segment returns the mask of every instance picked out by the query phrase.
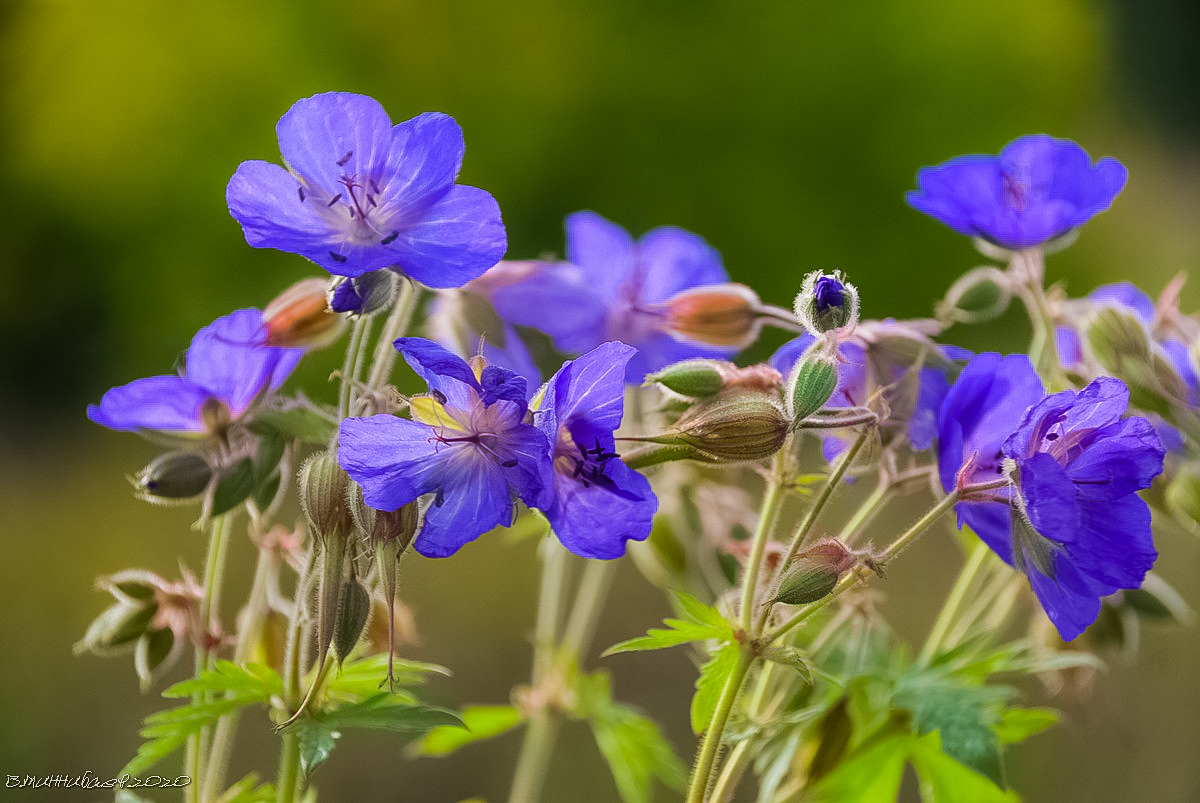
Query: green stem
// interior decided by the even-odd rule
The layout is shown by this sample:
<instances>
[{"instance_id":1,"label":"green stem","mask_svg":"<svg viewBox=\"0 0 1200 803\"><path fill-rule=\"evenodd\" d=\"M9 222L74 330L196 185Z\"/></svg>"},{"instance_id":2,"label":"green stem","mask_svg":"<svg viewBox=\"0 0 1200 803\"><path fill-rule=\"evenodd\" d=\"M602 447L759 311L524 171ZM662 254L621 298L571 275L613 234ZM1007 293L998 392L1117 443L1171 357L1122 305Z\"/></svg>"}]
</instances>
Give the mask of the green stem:
<instances>
[{"instance_id":1,"label":"green stem","mask_svg":"<svg viewBox=\"0 0 1200 803\"><path fill-rule=\"evenodd\" d=\"M412 280L402 279L398 296L376 344L372 367L367 383L367 392L375 392L383 388L390 376L397 354L393 344L394 340L407 330L420 293Z\"/></svg>"},{"instance_id":2,"label":"green stem","mask_svg":"<svg viewBox=\"0 0 1200 803\"><path fill-rule=\"evenodd\" d=\"M281 735L281 751L276 786L276 803L293 803L299 779L300 755L298 734L290 731Z\"/></svg>"},{"instance_id":3,"label":"green stem","mask_svg":"<svg viewBox=\"0 0 1200 803\"><path fill-rule=\"evenodd\" d=\"M770 644L824 608L844 593L864 580L870 573L860 568L845 576L828 596L807 606L793 617L765 634L760 641L763 646ZM958 500L958 492L952 492L945 497L902 534L882 553L876 558L876 562L881 569L895 558L942 515L953 507Z\"/></svg>"},{"instance_id":4,"label":"green stem","mask_svg":"<svg viewBox=\"0 0 1200 803\"><path fill-rule=\"evenodd\" d=\"M711 803L726 803L733 794L752 756L753 740L748 738L738 742L725 761L713 786L710 797ZM754 692L748 703L748 708L753 719L759 720L770 715L767 704L767 696L773 686L779 665L772 662L766 662L759 674ZM769 707L775 708L776 703Z\"/></svg>"},{"instance_id":5,"label":"green stem","mask_svg":"<svg viewBox=\"0 0 1200 803\"><path fill-rule=\"evenodd\" d=\"M883 478L876 485L867 499L861 503L849 521L843 526L837 540L846 545L850 545L863 527L869 523L883 506L894 486L888 479Z\"/></svg>"},{"instance_id":6,"label":"green stem","mask_svg":"<svg viewBox=\"0 0 1200 803\"><path fill-rule=\"evenodd\" d=\"M827 478L817 498L807 512L805 517L794 536L786 556L780 564L781 570L787 566L799 551L819 515L839 484L842 478L866 442L870 429L862 429L852 444L843 454Z\"/></svg>"},{"instance_id":7,"label":"green stem","mask_svg":"<svg viewBox=\"0 0 1200 803\"><path fill-rule=\"evenodd\" d=\"M349 416L352 402L352 391L355 379L355 367L359 362L365 340L368 318L360 316L353 321L351 335L346 351L341 372L338 402L338 421L342 420Z\"/></svg>"},{"instance_id":8,"label":"green stem","mask_svg":"<svg viewBox=\"0 0 1200 803\"><path fill-rule=\"evenodd\" d=\"M917 660L918 665L928 665L944 639L969 589L973 584L990 548L981 541L976 543L943 605Z\"/></svg>"},{"instance_id":9,"label":"green stem","mask_svg":"<svg viewBox=\"0 0 1200 803\"><path fill-rule=\"evenodd\" d=\"M742 580L743 584L739 616L741 630L749 637L757 636L757 632L752 633L754 604L758 587L758 580L767 543L776 524L783 495L784 449L775 454L772 473L768 481L761 509Z\"/></svg>"},{"instance_id":10,"label":"green stem","mask_svg":"<svg viewBox=\"0 0 1200 803\"><path fill-rule=\"evenodd\" d=\"M585 567L580 585L563 637L562 643L572 657L582 660L583 655L590 646L603 608L603 604L617 572L618 564L616 560L590 560Z\"/></svg>"},{"instance_id":11,"label":"green stem","mask_svg":"<svg viewBox=\"0 0 1200 803\"><path fill-rule=\"evenodd\" d=\"M539 799L562 717L554 708L554 701L549 699L554 672L562 599L567 571L567 553L552 536L546 536L541 544L542 567L536 623L531 695L537 702L526 726L509 796L510 803L534 803Z\"/></svg>"},{"instance_id":12,"label":"green stem","mask_svg":"<svg viewBox=\"0 0 1200 803\"><path fill-rule=\"evenodd\" d=\"M704 803L707 791L725 728L740 689L754 661L754 656L749 644L743 643L739 652L738 662L724 684L710 723L703 737L700 749L694 766L685 803Z\"/></svg>"}]
</instances>

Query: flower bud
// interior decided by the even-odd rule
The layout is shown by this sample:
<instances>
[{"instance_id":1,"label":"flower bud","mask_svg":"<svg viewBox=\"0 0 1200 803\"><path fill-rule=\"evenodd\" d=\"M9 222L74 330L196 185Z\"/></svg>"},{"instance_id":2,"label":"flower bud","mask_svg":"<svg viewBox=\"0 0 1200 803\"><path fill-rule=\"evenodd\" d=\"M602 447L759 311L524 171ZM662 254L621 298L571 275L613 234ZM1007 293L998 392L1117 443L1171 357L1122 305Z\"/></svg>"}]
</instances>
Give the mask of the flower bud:
<instances>
[{"instance_id":1,"label":"flower bud","mask_svg":"<svg viewBox=\"0 0 1200 803\"><path fill-rule=\"evenodd\" d=\"M266 332L265 344L270 346L293 347L323 347L333 342L340 333L342 319L331 311L328 304L329 280L321 278L309 278L294 284L268 304L262 313Z\"/></svg>"},{"instance_id":2,"label":"flower bud","mask_svg":"<svg viewBox=\"0 0 1200 803\"><path fill-rule=\"evenodd\" d=\"M815 602L829 595L833 590L843 574L855 565L857 557L836 539L821 539L806 551L800 553L781 580L774 596L767 602L799 605Z\"/></svg>"},{"instance_id":3,"label":"flower bud","mask_svg":"<svg viewBox=\"0 0 1200 803\"><path fill-rule=\"evenodd\" d=\"M1138 318L1113 306L1105 306L1097 310L1087 326L1087 336L1093 354L1106 371L1123 380L1129 388L1132 404L1143 409L1165 415L1170 413L1172 407L1184 403L1188 395L1186 386L1174 368L1159 349L1154 348L1147 330Z\"/></svg>"},{"instance_id":4,"label":"flower bud","mask_svg":"<svg viewBox=\"0 0 1200 803\"><path fill-rule=\"evenodd\" d=\"M366 505L362 498L361 488L354 482L350 493L350 512L355 524L372 544L379 545L394 542L398 544L400 553L407 547L419 529L421 521L419 511L419 506L416 501L407 504L394 511L380 511Z\"/></svg>"},{"instance_id":5,"label":"flower bud","mask_svg":"<svg viewBox=\"0 0 1200 803\"><path fill-rule=\"evenodd\" d=\"M204 491L212 477L212 471L206 460L196 452L165 452L140 471L133 482L141 497L150 500L187 499L197 496Z\"/></svg>"},{"instance_id":6,"label":"flower bud","mask_svg":"<svg viewBox=\"0 0 1200 803\"><path fill-rule=\"evenodd\" d=\"M349 477L327 450L313 455L305 462L300 471L299 492L301 505L314 535L324 541L328 536L345 537L349 534L354 522L350 517L348 497Z\"/></svg>"},{"instance_id":7,"label":"flower bud","mask_svg":"<svg viewBox=\"0 0 1200 803\"><path fill-rule=\"evenodd\" d=\"M819 348L806 355L798 362L789 379L788 390L785 398L791 419L791 428L797 428L802 421L822 408L836 390L838 379L836 357Z\"/></svg>"},{"instance_id":8,"label":"flower bud","mask_svg":"<svg viewBox=\"0 0 1200 803\"><path fill-rule=\"evenodd\" d=\"M681 339L713 346L743 348L754 342L758 334L761 303L754 291L744 285L732 283L691 288L677 293L662 305L665 312L667 330Z\"/></svg>"},{"instance_id":9,"label":"flower bud","mask_svg":"<svg viewBox=\"0 0 1200 803\"><path fill-rule=\"evenodd\" d=\"M694 406L676 425L673 435L663 442L682 444L696 449L705 457L721 462L755 461L769 457L781 448L788 434L789 424L775 400L765 394L750 392L734 392L722 394Z\"/></svg>"},{"instance_id":10,"label":"flower bud","mask_svg":"<svg viewBox=\"0 0 1200 803\"><path fill-rule=\"evenodd\" d=\"M837 329L856 326L858 320L859 298L857 289L845 281L841 270L835 270L831 275L818 271L811 272L805 278L800 292L795 299L794 311L798 319L811 334L818 335Z\"/></svg>"},{"instance_id":11,"label":"flower bud","mask_svg":"<svg viewBox=\"0 0 1200 803\"><path fill-rule=\"evenodd\" d=\"M371 607L369 594L357 578L352 576L341 586L334 632L333 645L339 664L345 659L357 644L366 629Z\"/></svg>"},{"instance_id":12,"label":"flower bud","mask_svg":"<svg viewBox=\"0 0 1200 803\"><path fill-rule=\"evenodd\" d=\"M655 373L647 375L644 384L656 383L677 394L689 398L697 399L711 396L720 391L724 383L724 375L718 366L718 361L698 358L686 360L672 364Z\"/></svg>"},{"instance_id":13,"label":"flower bud","mask_svg":"<svg viewBox=\"0 0 1200 803\"><path fill-rule=\"evenodd\" d=\"M970 270L954 282L937 308L937 317L947 323L984 323L995 319L1005 312L1012 298L1011 280L1003 271L991 266L981 266Z\"/></svg>"},{"instance_id":14,"label":"flower bud","mask_svg":"<svg viewBox=\"0 0 1200 803\"><path fill-rule=\"evenodd\" d=\"M347 278L337 283L328 294L328 306L333 313L348 313L360 315L368 315L390 306L397 293L399 282L398 276L390 270L377 270L357 277Z\"/></svg>"}]
</instances>

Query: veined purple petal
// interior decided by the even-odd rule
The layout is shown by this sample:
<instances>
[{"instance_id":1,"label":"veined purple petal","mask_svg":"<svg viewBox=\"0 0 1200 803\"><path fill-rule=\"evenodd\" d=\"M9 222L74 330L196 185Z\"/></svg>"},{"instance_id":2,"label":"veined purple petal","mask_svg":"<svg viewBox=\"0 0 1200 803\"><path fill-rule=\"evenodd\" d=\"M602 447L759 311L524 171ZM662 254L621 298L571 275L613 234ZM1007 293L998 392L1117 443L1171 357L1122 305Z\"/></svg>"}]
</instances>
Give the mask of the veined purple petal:
<instances>
[{"instance_id":1,"label":"veined purple petal","mask_svg":"<svg viewBox=\"0 0 1200 803\"><path fill-rule=\"evenodd\" d=\"M1101 592L1075 590L1081 585L1086 586L1086 581L1074 567L1071 561L1060 554L1053 555L1056 577L1051 579L1037 571L1029 572L1028 577L1033 591L1043 609L1064 640L1071 641L1080 635L1099 616Z\"/></svg>"},{"instance_id":2,"label":"veined purple petal","mask_svg":"<svg viewBox=\"0 0 1200 803\"><path fill-rule=\"evenodd\" d=\"M394 126L391 133L391 142L387 163L390 167L389 174L381 188L387 199L403 199L404 204L423 209L430 207L453 185L461 167L464 150L463 134L456 120L442 113L428 112Z\"/></svg>"},{"instance_id":3,"label":"veined purple petal","mask_svg":"<svg viewBox=\"0 0 1200 803\"><path fill-rule=\"evenodd\" d=\"M281 154L287 166L311 188L324 190L329 198L340 191L340 182L344 176L357 176L363 180L380 179L392 145L391 120L380 104L369 96L339 92L329 92L298 100L278 122L276 129Z\"/></svg>"},{"instance_id":4,"label":"veined purple petal","mask_svg":"<svg viewBox=\"0 0 1200 803\"><path fill-rule=\"evenodd\" d=\"M88 405L87 416L93 422L117 431L153 430L167 432L201 433L203 429L200 413L202 405L212 396L208 390L182 377L163 375L135 380L125 385L112 388L104 394L99 405Z\"/></svg>"},{"instance_id":5,"label":"veined purple petal","mask_svg":"<svg viewBox=\"0 0 1200 803\"><path fill-rule=\"evenodd\" d=\"M1066 472L1052 456L1042 451L1020 462L1020 493L1034 529L1043 536L1058 543L1074 542L1079 531L1080 513L1076 498L1076 487Z\"/></svg>"},{"instance_id":6,"label":"veined purple petal","mask_svg":"<svg viewBox=\"0 0 1200 803\"><path fill-rule=\"evenodd\" d=\"M1124 418L1104 428L1088 448L1070 462L1066 469L1072 481L1077 484L1081 497L1099 502L1116 499L1150 487L1153 479L1163 471L1164 449L1157 431L1152 422L1140 416Z\"/></svg>"},{"instance_id":7,"label":"veined purple petal","mask_svg":"<svg viewBox=\"0 0 1200 803\"><path fill-rule=\"evenodd\" d=\"M484 190L464 185L454 185L423 211L421 220L403 220L396 230L397 236L384 246L392 264L398 266L413 279L433 288L458 287L481 275L503 257L507 247L506 234L498 205L493 197Z\"/></svg>"},{"instance_id":8,"label":"veined purple petal","mask_svg":"<svg viewBox=\"0 0 1200 803\"><path fill-rule=\"evenodd\" d=\"M611 485L607 487L592 483L586 485L562 473L556 473L554 503L543 510L555 534L569 551L586 558L613 559L623 556L628 540L644 540L649 534L657 507L657 500L646 478L616 458L606 462L605 475Z\"/></svg>"},{"instance_id":9,"label":"veined purple petal","mask_svg":"<svg viewBox=\"0 0 1200 803\"><path fill-rule=\"evenodd\" d=\"M195 334L187 353L185 374L189 380L206 389L215 397L225 402L234 418L239 416L261 392L278 388L295 367L303 353L301 349L263 346L265 332L261 310L243 309L218 319Z\"/></svg>"},{"instance_id":10,"label":"veined purple petal","mask_svg":"<svg viewBox=\"0 0 1200 803\"><path fill-rule=\"evenodd\" d=\"M414 542L414 548L425 557L448 557L463 546L494 527L512 524L514 506L505 476L497 471L489 460L463 457L445 460L445 470L441 477L442 487L434 501L426 510L421 530Z\"/></svg>"},{"instance_id":11,"label":"veined purple petal","mask_svg":"<svg viewBox=\"0 0 1200 803\"><path fill-rule=\"evenodd\" d=\"M590 426L607 431L609 435L619 427L623 416L625 367L637 350L621 342L607 342L574 360L565 362L549 384L542 408L547 414L539 416L539 421L553 420L550 431L543 424L542 429L552 438L558 426L570 427L577 421L586 420Z\"/></svg>"},{"instance_id":12,"label":"veined purple petal","mask_svg":"<svg viewBox=\"0 0 1200 803\"><path fill-rule=\"evenodd\" d=\"M1148 325L1152 322L1154 315L1154 302L1142 291L1130 282L1118 282L1098 287L1089 294L1088 299L1097 304L1109 304L1124 308L1134 313L1144 324Z\"/></svg>"},{"instance_id":13,"label":"veined purple petal","mask_svg":"<svg viewBox=\"0 0 1200 803\"><path fill-rule=\"evenodd\" d=\"M482 391L474 372L465 360L436 343L421 337L403 337L394 341L394 346L401 354L409 365L426 383L432 391L439 391L446 394L450 388L445 387L443 380L449 378L466 385L478 392ZM468 405L467 401L458 398L459 406L465 409Z\"/></svg>"},{"instance_id":14,"label":"veined purple petal","mask_svg":"<svg viewBox=\"0 0 1200 803\"><path fill-rule=\"evenodd\" d=\"M247 243L255 248L270 248L298 253L328 269L328 264L340 268L329 256L330 249L342 240L311 202L300 198L300 186L294 176L280 166L262 161L254 160L241 163L228 183L226 190L226 200L230 213L242 227Z\"/></svg>"},{"instance_id":15,"label":"veined purple petal","mask_svg":"<svg viewBox=\"0 0 1200 803\"><path fill-rule=\"evenodd\" d=\"M450 471L455 452L432 437L430 428L414 421L383 414L364 418L346 418L339 427L338 463L363 488L363 498L367 505L379 510L393 511L427 493L432 493L442 484L444 475Z\"/></svg>"}]
</instances>

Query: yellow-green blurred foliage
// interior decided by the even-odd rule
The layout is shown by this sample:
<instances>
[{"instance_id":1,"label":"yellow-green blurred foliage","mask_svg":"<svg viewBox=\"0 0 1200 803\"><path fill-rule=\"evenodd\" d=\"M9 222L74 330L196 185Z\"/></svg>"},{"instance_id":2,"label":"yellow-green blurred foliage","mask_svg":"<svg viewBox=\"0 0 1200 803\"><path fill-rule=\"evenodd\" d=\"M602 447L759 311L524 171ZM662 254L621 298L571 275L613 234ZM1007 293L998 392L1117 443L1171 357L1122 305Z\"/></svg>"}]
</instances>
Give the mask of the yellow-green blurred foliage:
<instances>
[{"instance_id":1,"label":"yellow-green blurred foliage","mask_svg":"<svg viewBox=\"0 0 1200 803\"><path fill-rule=\"evenodd\" d=\"M136 723L164 701L138 695L130 662L71 656L70 647L104 604L89 578L133 565L173 573L177 553L198 569L203 547L186 511L151 509L134 502L124 479L155 453L133 436L104 432L84 421L82 407L112 385L168 370L196 328L235 308L261 304L296 279L319 272L296 256L250 249L224 207L224 183L244 158L278 159L273 124L295 99L325 90L356 91L377 97L396 121L433 109L454 115L466 133L463 181L492 191L504 211L512 258L562 252L562 217L588 207L638 233L669 223L700 233L722 253L731 276L786 307L806 270L842 268L861 289L865 316L923 316L956 274L982 261L967 241L903 205L917 168L968 152L992 152L1021 134L1043 132L1077 140L1094 155L1115 155L1130 168L1128 189L1048 270L1078 295L1103 282L1131 278L1152 294L1200 258L1200 198L1192 116L1171 113L1175 103L1195 101L1187 57L1174 66L1168 57L1200 46L1179 31L1195 14L1178 2L1160 53L1141 11L1075 0L805 2L801 0L549 0L409 2L11 0L0 8L0 384L0 766L3 774L114 773L136 748ZM1066 702L1070 724L1013 751L1012 781L1034 801L1185 801L1199 798L1195 631L1151 631L1139 668L1115 668L1089 703ZM532 549L491 539L447 561L409 561L405 579L425 637L416 657L449 664L458 674L431 691L443 703L500 702L526 676L535 571ZM317 778L329 800L458 800L475 794L502 799L517 742L511 737L445 761L406 762L389 736L348 739ZM682 756L693 750L685 721L693 671L682 654L608 660L619 697L637 701L665 723ZM613 801L616 793L583 729L566 732L552 780L552 800ZM599 638L602 645L642 632L664 612L658 597L626 566L622 593ZM1171 531L1162 535L1163 573L1199 602L1197 543ZM237 769L273 769L273 746L265 721L248 717ZM1018 349L1028 331L1015 315L1008 330L951 332L950 338L975 348ZM920 601L917 551L888 580L888 591ZM337 357L322 356L306 364L299 379L318 396Z\"/></svg>"}]
</instances>

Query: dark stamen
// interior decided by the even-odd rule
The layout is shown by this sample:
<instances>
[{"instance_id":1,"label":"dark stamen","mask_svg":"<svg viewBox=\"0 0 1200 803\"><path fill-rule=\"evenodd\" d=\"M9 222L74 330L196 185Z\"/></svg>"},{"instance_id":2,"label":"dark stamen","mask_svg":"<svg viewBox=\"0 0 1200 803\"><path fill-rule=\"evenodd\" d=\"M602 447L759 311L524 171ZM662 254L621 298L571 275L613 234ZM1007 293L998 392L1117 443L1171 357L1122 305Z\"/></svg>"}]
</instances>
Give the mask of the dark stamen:
<instances>
[{"instance_id":1,"label":"dark stamen","mask_svg":"<svg viewBox=\"0 0 1200 803\"><path fill-rule=\"evenodd\" d=\"M444 489L439 487L436 492L436 494L433 502L434 506L439 508L443 505L444 501Z\"/></svg>"},{"instance_id":2,"label":"dark stamen","mask_svg":"<svg viewBox=\"0 0 1200 803\"><path fill-rule=\"evenodd\" d=\"M435 389L436 390L431 390L430 395L433 398L440 404L445 404L447 400L446 396L440 391Z\"/></svg>"},{"instance_id":3,"label":"dark stamen","mask_svg":"<svg viewBox=\"0 0 1200 803\"><path fill-rule=\"evenodd\" d=\"M344 166L353 156L353 151L348 151L343 157L335 163L340 167Z\"/></svg>"},{"instance_id":4,"label":"dark stamen","mask_svg":"<svg viewBox=\"0 0 1200 803\"><path fill-rule=\"evenodd\" d=\"M502 461L500 465L506 468L511 468L517 466L518 462L517 459L512 459L510 460Z\"/></svg>"},{"instance_id":5,"label":"dark stamen","mask_svg":"<svg viewBox=\"0 0 1200 803\"><path fill-rule=\"evenodd\" d=\"M343 198L341 192L335 196L327 203L327 207L331 207Z\"/></svg>"},{"instance_id":6,"label":"dark stamen","mask_svg":"<svg viewBox=\"0 0 1200 803\"><path fill-rule=\"evenodd\" d=\"M348 257L333 251L329 251L329 256L336 262L340 264L348 262Z\"/></svg>"},{"instance_id":7,"label":"dark stamen","mask_svg":"<svg viewBox=\"0 0 1200 803\"><path fill-rule=\"evenodd\" d=\"M380 194L380 190L375 180L369 180L369 184L374 194Z\"/></svg>"},{"instance_id":8,"label":"dark stamen","mask_svg":"<svg viewBox=\"0 0 1200 803\"><path fill-rule=\"evenodd\" d=\"M306 197L304 188L299 186L298 193L300 202L304 202Z\"/></svg>"},{"instance_id":9,"label":"dark stamen","mask_svg":"<svg viewBox=\"0 0 1200 803\"><path fill-rule=\"evenodd\" d=\"M388 245L395 241L398 237L399 231L393 231L381 240L381 245Z\"/></svg>"}]
</instances>

